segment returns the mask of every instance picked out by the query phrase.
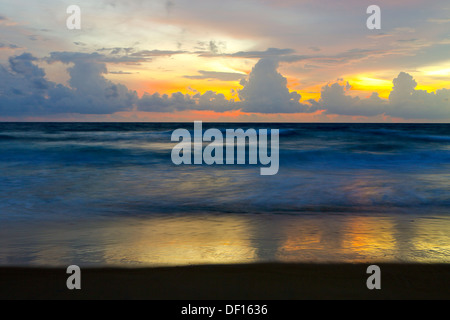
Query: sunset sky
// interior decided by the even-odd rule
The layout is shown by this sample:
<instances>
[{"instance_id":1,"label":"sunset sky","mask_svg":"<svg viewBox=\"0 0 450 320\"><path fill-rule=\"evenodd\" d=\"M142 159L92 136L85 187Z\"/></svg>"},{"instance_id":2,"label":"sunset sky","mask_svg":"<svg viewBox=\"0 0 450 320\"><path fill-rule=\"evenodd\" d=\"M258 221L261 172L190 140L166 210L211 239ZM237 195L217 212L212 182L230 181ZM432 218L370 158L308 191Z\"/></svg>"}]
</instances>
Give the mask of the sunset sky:
<instances>
[{"instance_id":1,"label":"sunset sky","mask_svg":"<svg viewBox=\"0 0 450 320\"><path fill-rule=\"evenodd\" d=\"M446 0L379 0L375 1L353 0L228 0L153 0L53 1L3 0L0 4L0 121L202 121L411 122L449 122L450 115L450 2ZM366 27L367 7L373 3L381 7L381 30L370 30ZM77 4L81 9L81 30L68 30L66 8Z\"/></svg>"}]
</instances>

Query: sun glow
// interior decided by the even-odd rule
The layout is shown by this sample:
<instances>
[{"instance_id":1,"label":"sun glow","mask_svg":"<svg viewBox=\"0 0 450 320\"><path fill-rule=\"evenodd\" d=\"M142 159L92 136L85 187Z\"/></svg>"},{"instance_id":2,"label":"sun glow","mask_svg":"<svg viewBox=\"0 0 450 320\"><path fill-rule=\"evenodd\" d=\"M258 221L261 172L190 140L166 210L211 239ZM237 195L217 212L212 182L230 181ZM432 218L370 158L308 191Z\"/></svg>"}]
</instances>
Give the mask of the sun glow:
<instances>
[{"instance_id":1,"label":"sun glow","mask_svg":"<svg viewBox=\"0 0 450 320\"><path fill-rule=\"evenodd\" d=\"M376 78L374 76L364 75L360 75L350 78L344 77L344 79L349 79L348 81L351 86L351 91L363 91L368 93L373 92L377 92L381 98L388 98L393 86L392 80L388 80Z\"/></svg>"}]
</instances>

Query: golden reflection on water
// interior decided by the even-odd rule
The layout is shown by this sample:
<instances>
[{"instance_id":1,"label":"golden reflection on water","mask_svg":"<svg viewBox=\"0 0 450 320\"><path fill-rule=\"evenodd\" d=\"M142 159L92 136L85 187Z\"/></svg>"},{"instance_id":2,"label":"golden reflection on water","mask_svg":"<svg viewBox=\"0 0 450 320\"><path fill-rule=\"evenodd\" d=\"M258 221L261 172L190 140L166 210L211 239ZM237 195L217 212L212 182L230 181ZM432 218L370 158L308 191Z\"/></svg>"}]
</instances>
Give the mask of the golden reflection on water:
<instances>
[{"instance_id":1,"label":"golden reflection on water","mask_svg":"<svg viewBox=\"0 0 450 320\"><path fill-rule=\"evenodd\" d=\"M285 239L280 246L279 251L278 258L283 261L292 261L335 262L358 262L372 260L383 261L391 259L395 248L394 227L391 221L378 218L360 217L352 217L348 218L336 217L328 217L328 219L306 219L295 224L289 225L284 229Z\"/></svg>"},{"instance_id":2,"label":"golden reflection on water","mask_svg":"<svg viewBox=\"0 0 450 320\"><path fill-rule=\"evenodd\" d=\"M386 219L367 217L357 217L348 222L346 232L347 236L343 242L343 249L354 253L361 257L370 257L381 261L390 259L394 253L395 247L395 233L394 222L390 219Z\"/></svg>"},{"instance_id":3,"label":"golden reflection on water","mask_svg":"<svg viewBox=\"0 0 450 320\"><path fill-rule=\"evenodd\" d=\"M42 224L31 226L1 227L0 265L21 263L47 266L76 264L83 265L173 265L245 263L265 261L304 262L423 262L450 263L450 216L413 216L403 215L378 217L342 215L326 215L314 214L301 216L287 215L212 215L120 218L64 224Z\"/></svg>"},{"instance_id":4,"label":"golden reflection on water","mask_svg":"<svg viewBox=\"0 0 450 320\"><path fill-rule=\"evenodd\" d=\"M432 262L445 262L450 263L450 219L446 217L447 218L430 218L419 221L416 228L416 238L420 240L413 243L414 251L434 253L447 257L443 261L437 256L433 254L431 257L420 255L417 260L425 262L429 261Z\"/></svg>"},{"instance_id":5,"label":"golden reflection on water","mask_svg":"<svg viewBox=\"0 0 450 320\"><path fill-rule=\"evenodd\" d=\"M213 264L254 262L257 258L253 247L248 237L252 228L247 219L234 216L226 216L222 217L153 218L148 221L132 226L130 232L121 232L124 237L120 242L108 247L104 253L105 260L108 264L133 263L164 265L206 264L213 263Z\"/></svg>"},{"instance_id":6,"label":"golden reflection on water","mask_svg":"<svg viewBox=\"0 0 450 320\"><path fill-rule=\"evenodd\" d=\"M124 237L120 244L113 245L105 252L104 259L111 264L127 262L134 263L169 265L238 263L264 261L314 262L365 262L369 261L392 262L441 262L450 263L450 218L435 219L421 218L413 220L406 218L329 216L325 217L297 217L281 216L269 219L263 216L242 216L231 215L212 217L188 217L151 219L144 223L132 227L133 231L123 232Z\"/></svg>"}]
</instances>

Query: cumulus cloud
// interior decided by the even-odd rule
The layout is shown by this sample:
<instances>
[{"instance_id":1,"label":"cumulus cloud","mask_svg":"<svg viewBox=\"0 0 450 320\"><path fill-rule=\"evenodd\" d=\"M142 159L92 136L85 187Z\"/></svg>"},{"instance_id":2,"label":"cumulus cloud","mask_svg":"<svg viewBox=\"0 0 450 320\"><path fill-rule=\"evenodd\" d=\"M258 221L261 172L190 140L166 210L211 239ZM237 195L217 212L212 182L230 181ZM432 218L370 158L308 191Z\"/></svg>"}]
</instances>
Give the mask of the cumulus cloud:
<instances>
[{"instance_id":1,"label":"cumulus cloud","mask_svg":"<svg viewBox=\"0 0 450 320\"><path fill-rule=\"evenodd\" d=\"M220 112L239 110L248 113L270 114L309 113L319 110L325 110L324 114L373 117L382 115L407 119L433 120L438 119L450 119L450 89L442 89L432 92L417 89L417 83L409 73L401 72L393 81L393 88L388 99L383 99L375 92L368 98L355 97L350 94L351 84L342 80L323 86L319 101L312 100L302 103L300 93L288 90L286 78L278 72L280 60L276 58L262 58L253 68L249 76L241 80L242 89L236 91L240 101L226 98L223 94L212 91L184 94L180 92L171 95L145 94L140 99L135 92L121 84L115 83L105 78L107 73L106 63L116 63L127 61L126 57L108 56L97 53L54 52L44 60L49 63L60 62L67 65L67 70L70 77L67 86L49 81L46 77L45 71L37 65L40 60L28 52L9 58L8 65L0 65L0 116L34 116L54 114L112 114L116 112L134 110L152 112L172 112L190 110L209 110ZM200 76L189 76L193 78L231 80L235 81L244 75L239 74L208 71L199 71ZM119 71L115 74L125 74Z\"/></svg>"},{"instance_id":2,"label":"cumulus cloud","mask_svg":"<svg viewBox=\"0 0 450 320\"><path fill-rule=\"evenodd\" d=\"M61 57L53 56L50 60L73 64L68 69L70 77L69 83L70 88L47 80L44 70L35 64L38 59L29 53L25 53L19 56L9 58L9 68L0 66L0 114L3 116L60 114L67 113L94 114L109 114L119 111L131 109L137 97L136 93L128 90L125 86L113 83L102 76L107 72L105 64L91 59L82 59L80 55L76 55L77 59L69 59L69 54Z\"/></svg>"},{"instance_id":3,"label":"cumulus cloud","mask_svg":"<svg viewBox=\"0 0 450 320\"><path fill-rule=\"evenodd\" d=\"M107 73L106 64L95 60L88 55L86 59L79 55L71 58L67 55L60 56L53 54L52 59L58 61L68 64L73 62L73 66L68 68L70 78L69 82L70 88L59 85L49 92L49 98L56 108L63 109L67 112L72 113L107 114L131 109L137 98L136 92L131 91L124 85L114 83L106 79L103 75Z\"/></svg>"},{"instance_id":4,"label":"cumulus cloud","mask_svg":"<svg viewBox=\"0 0 450 320\"><path fill-rule=\"evenodd\" d=\"M239 109L244 112L253 113L266 113L270 114L279 113L292 113L313 112L318 109L313 105L300 103L301 95L296 92L290 92L287 86L287 79L280 74L277 70L279 64L278 59L265 58L260 60L255 66L247 79L241 79L242 89L237 91L241 101L227 100L223 94L218 94L212 91L208 91L203 94L198 93L192 96L187 94L177 93L170 96L166 95L152 94L154 95L145 94L138 103L139 110L146 111L168 112L185 110L189 109L194 110L212 110L218 112L222 112ZM211 77L218 78L231 78L236 79L236 74L214 73L203 71L201 78Z\"/></svg>"},{"instance_id":5,"label":"cumulus cloud","mask_svg":"<svg viewBox=\"0 0 450 320\"><path fill-rule=\"evenodd\" d=\"M208 91L202 94L198 93L192 95L180 93L182 92L175 93L170 96L166 94L162 95L158 93L152 94L144 94L142 98L137 103L138 107L140 111L155 112L168 112L188 110L212 110L218 112L224 112L236 109L240 106L233 100L228 100L223 94L210 91Z\"/></svg>"},{"instance_id":6,"label":"cumulus cloud","mask_svg":"<svg viewBox=\"0 0 450 320\"><path fill-rule=\"evenodd\" d=\"M386 101L380 98L377 92L372 93L371 97L367 99L361 99L358 97L354 97L347 95L348 91L352 88L348 82L342 85L338 82L322 87L321 94L321 98L318 103L312 103L319 109L325 109L327 113L333 114L355 116L375 116L383 113L385 109Z\"/></svg>"},{"instance_id":7,"label":"cumulus cloud","mask_svg":"<svg viewBox=\"0 0 450 320\"><path fill-rule=\"evenodd\" d=\"M401 72L393 81L393 89L390 94L389 99L389 109L386 114L397 117L402 117L408 119L450 119L450 89L441 89L430 93L423 90L416 90L417 84L411 75Z\"/></svg>"},{"instance_id":8,"label":"cumulus cloud","mask_svg":"<svg viewBox=\"0 0 450 320\"><path fill-rule=\"evenodd\" d=\"M287 79L278 72L278 60L272 59L261 59L254 67L250 75L248 80L240 81L244 88L238 91L240 99L242 103L242 111L246 112L265 113L291 113L312 112L316 109L309 105L299 103L301 95L296 92L290 92L287 86Z\"/></svg>"},{"instance_id":9,"label":"cumulus cloud","mask_svg":"<svg viewBox=\"0 0 450 320\"><path fill-rule=\"evenodd\" d=\"M368 116L384 115L406 119L426 119L430 120L443 119L450 119L450 89L440 89L435 92L429 92L422 90L416 90L417 83L411 75L404 72L400 72L397 78L393 79L393 87L388 100L381 99L376 92L372 93L371 97L366 99L362 99L348 95L350 87L348 82L342 85L337 82L323 87L321 94L321 98L315 105L321 109L326 109L326 113L339 115Z\"/></svg>"},{"instance_id":10,"label":"cumulus cloud","mask_svg":"<svg viewBox=\"0 0 450 320\"><path fill-rule=\"evenodd\" d=\"M53 87L53 83L49 82L44 78L45 74L43 70L34 64L37 59L27 52L21 55L9 58L9 69L0 65L0 111L2 115L13 115L39 112L45 109L46 101L46 96L49 89Z\"/></svg>"}]
</instances>

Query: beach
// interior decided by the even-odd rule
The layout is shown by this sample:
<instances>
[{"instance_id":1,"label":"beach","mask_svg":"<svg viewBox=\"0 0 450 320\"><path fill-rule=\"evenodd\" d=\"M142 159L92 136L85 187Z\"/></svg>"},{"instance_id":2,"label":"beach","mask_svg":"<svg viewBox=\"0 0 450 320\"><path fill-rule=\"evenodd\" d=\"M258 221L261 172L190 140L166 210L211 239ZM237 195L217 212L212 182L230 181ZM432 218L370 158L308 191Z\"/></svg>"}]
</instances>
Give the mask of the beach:
<instances>
[{"instance_id":1,"label":"beach","mask_svg":"<svg viewBox=\"0 0 450 320\"><path fill-rule=\"evenodd\" d=\"M265 264L216 265L129 269L125 268L100 268L82 269L82 290L69 291L66 286L66 270L62 268L0 268L0 299L92 299L99 300L108 299L193 300L303 300L390 299L394 300L415 299L450 299L450 264L379 264L381 271L381 290L369 290L366 285L366 280L370 275L366 274L368 264L287 264L269 263Z\"/></svg>"},{"instance_id":2,"label":"beach","mask_svg":"<svg viewBox=\"0 0 450 320\"><path fill-rule=\"evenodd\" d=\"M217 128L223 133L229 128L257 129L277 128L280 140L280 171L274 176L260 176L260 167L249 165L212 166L206 165L174 165L171 160L171 133L176 129L193 125L176 123L11 123L3 125L0 131L0 281L0 297L6 299L250 299L431 299L449 298L450 241L449 156L450 126L406 124L204 124L203 129ZM66 289L66 268L72 264L82 268L82 290L73 292ZM382 266L381 290L367 290L367 267L373 263Z\"/></svg>"},{"instance_id":3,"label":"beach","mask_svg":"<svg viewBox=\"0 0 450 320\"><path fill-rule=\"evenodd\" d=\"M259 304L270 307L268 318L287 319L322 315L327 308L314 306L309 300L450 300L450 62L450 0L380 1L375 5L360 1L188 1L184 0L140 1L22 1L2 0L0 10L0 300L149 300L142 315L152 318L258 316ZM345 315L363 316L368 312L345 307ZM291 310L276 307L275 300L290 301ZM306 301L314 310L309 314L297 301ZM126 315L141 314L132 309Z\"/></svg>"}]
</instances>

